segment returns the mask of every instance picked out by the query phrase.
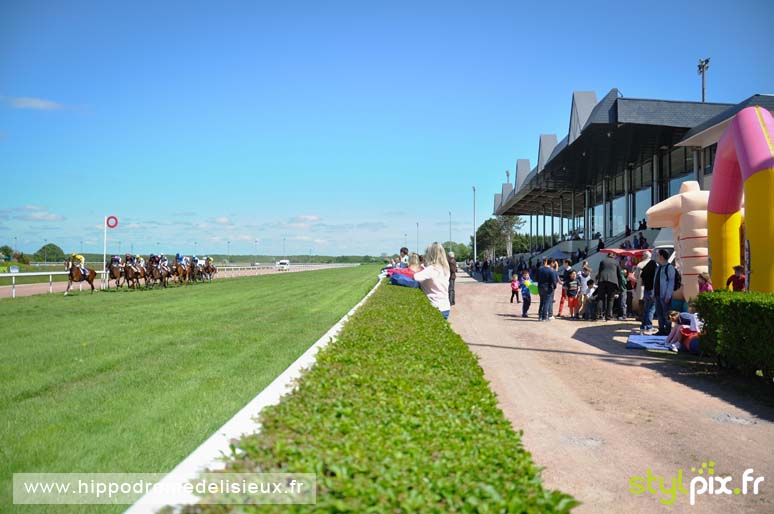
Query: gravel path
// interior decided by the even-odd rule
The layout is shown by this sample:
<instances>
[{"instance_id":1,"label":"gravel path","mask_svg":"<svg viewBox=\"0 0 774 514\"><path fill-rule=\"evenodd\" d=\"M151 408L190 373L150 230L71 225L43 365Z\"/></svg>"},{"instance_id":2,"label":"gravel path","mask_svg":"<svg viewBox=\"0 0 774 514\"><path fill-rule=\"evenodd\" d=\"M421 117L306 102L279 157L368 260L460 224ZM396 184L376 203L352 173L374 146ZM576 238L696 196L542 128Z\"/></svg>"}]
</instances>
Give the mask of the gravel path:
<instances>
[{"instance_id":1,"label":"gravel path","mask_svg":"<svg viewBox=\"0 0 774 514\"><path fill-rule=\"evenodd\" d=\"M521 318L520 305L509 304L510 284L480 284L466 278L457 282L457 302L449 322L476 353L505 414L517 430L524 429L523 443L543 470L546 486L569 492L584 503L574 511L581 514L674 512L729 513L774 513L774 409L749 398L732 385L713 377L701 376L705 366L694 366L663 353L624 349L625 339L638 324L634 322L585 322L562 319L541 323L536 320L537 304L535 296L529 320ZM697 495L695 507L690 507L688 494L677 495L675 505L665 506L658 501L667 495L629 493L629 477L645 476L648 469L670 481L683 468L686 489L695 475L690 468L712 459L715 463L716 476L733 475L732 488L740 485L743 471L754 467L754 475L765 477L758 495Z\"/></svg>"}]
</instances>

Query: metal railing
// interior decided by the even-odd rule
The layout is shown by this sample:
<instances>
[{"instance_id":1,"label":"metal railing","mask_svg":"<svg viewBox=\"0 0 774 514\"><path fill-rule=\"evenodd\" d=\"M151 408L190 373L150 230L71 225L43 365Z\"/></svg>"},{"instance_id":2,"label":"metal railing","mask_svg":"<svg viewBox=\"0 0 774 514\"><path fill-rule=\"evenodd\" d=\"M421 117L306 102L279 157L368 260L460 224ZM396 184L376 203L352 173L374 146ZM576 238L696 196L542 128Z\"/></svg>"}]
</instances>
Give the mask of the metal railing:
<instances>
[{"instance_id":1,"label":"metal railing","mask_svg":"<svg viewBox=\"0 0 774 514\"><path fill-rule=\"evenodd\" d=\"M68 276L70 271L47 271L45 272L6 272L0 273L0 278L11 278L12 298L16 298L16 286L38 285L42 282L35 282L27 284L16 284L16 277L48 276L49 294L53 294L53 276ZM279 267L272 265L260 265L258 266L227 266L217 267L217 274L225 278L227 277L234 278L237 272L254 271L257 276L263 272L275 270L278 271ZM316 269L343 268L359 266L359 263L304 264L295 264L291 263L287 272L291 272L306 271ZM103 275L108 272L101 270L95 270L100 282L100 289L105 288L105 279ZM82 290L83 282L79 282L79 290ZM250 276L248 275L238 275L241 276Z\"/></svg>"}]
</instances>

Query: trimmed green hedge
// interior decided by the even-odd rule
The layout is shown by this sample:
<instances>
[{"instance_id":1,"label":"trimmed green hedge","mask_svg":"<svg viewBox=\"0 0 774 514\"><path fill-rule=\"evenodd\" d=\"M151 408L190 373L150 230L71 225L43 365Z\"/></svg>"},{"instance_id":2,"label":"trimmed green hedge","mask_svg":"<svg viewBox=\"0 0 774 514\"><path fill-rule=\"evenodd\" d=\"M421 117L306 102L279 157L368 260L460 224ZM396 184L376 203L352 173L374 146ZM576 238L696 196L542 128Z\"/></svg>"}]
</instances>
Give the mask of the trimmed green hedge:
<instances>
[{"instance_id":1,"label":"trimmed green hedge","mask_svg":"<svg viewBox=\"0 0 774 514\"><path fill-rule=\"evenodd\" d=\"M762 373L770 384L774 378L774 347L772 336L774 332L774 293L717 291L709 293L702 293L697 298L697 311L705 324L705 332L700 339L700 348L702 352L717 356L720 363L733 368L744 374L751 375Z\"/></svg>"},{"instance_id":2,"label":"trimmed green hedge","mask_svg":"<svg viewBox=\"0 0 774 514\"><path fill-rule=\"evenodd\" d=\"M244 453L230 461L229 468L239 472L280 472L317 473L317 505L254 507L259 512L447 512L567 513L579 503L567 494L542 488L540 471L497 405L474 355L419 290L383 285L350 321L337 341L318 354L317 364L303 375L298 388L275 406L266 409L261 413L262 433L241 440L236 446ZM229 512L228 506L188 506L184 512Z\"/></svg>"}]
</instances>

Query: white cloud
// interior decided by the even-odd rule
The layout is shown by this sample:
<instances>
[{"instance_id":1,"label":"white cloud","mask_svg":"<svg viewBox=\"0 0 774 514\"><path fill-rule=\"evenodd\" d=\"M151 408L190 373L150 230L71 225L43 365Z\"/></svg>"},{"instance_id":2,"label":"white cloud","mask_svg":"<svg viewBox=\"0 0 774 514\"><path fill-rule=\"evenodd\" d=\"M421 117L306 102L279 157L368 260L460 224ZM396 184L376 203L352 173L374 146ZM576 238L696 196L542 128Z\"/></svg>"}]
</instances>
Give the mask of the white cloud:
<instances>
[{"instance_id":1,"label":"white cloud","mask_svg":"<svg viewBox=\"0 0 774 514\"><path fill-rule=\"evenodd\" d=\"M45 210L43 211L33 211L29 214L21 215L16 216L15 219L27 221L60 221L64 220L64 217L58 214L54 214Z\"/></svg>"},{"instance_id":2,"label":"white cloud","mask_svg":"<svg viewBox=\"0 0 774 514\"><path fill-rule=\"evenodd\" d=\"M292 219L291 222L300 223L317 223L322 219L316 215L299 215Z\"/></svg>"},{"instance_id":3,"label":"white cloud","mask_svg":"<svg viewBox=\"0 0 774 514\"><path fill-rule=\"evenodd\" d=\"M31 97L4 97L7 104L14 108L21 109L46 110L59 110L64 108L64 106L57 102L49 100Z\"/></svg>"},{"instance_id":4,"label":"white cloud","mask_svg":"<svg viewBox=\"0 0 774 514\"><path fill-rule=\"evenodd\" d=\"M231 225L232 223L228 216L220 216L213 219L214 223L221 225Z\"/></svg>"}]
</instances>

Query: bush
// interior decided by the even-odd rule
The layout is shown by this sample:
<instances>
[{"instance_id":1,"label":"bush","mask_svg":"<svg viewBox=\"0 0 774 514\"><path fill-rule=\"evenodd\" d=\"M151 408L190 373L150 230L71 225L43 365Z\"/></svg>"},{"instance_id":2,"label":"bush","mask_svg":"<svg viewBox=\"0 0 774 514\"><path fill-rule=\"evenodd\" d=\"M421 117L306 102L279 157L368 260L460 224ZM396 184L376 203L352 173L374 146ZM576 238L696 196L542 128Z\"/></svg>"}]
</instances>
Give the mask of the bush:
<instances>
[{"instance_id":1,"label":"bush","mask_svg":"<svg viewBox=\"0 0 774 514\"><path fill-rule=\"evenodd\" d=\"M305 373L295 391L261 413L262 433L241 439L235 446L243 452L229 461L228 469L238 472L274 472L317 473L317 505L262 506L255 509L261 512L500 512L566 513L579 503L564 493L543 489L539 470L498 406L473 353L419 290L383 285L349 322L338 340L318 354L317 364ZM199 505L185 507L184 512L229 512L229 506Z\"/></svg>"},{"instance_id":2,"label":"bush","mask_svg":"<svg viewBox=\"0 0 774 514\"><path fill-rule=\"evenodd\" d=\"M720 362L737 370L746 375L756 375L760 371L770 384L774 377L774 347L771 343L771 336L774 331L774 294L755 292L738 293L726 291L699 294L697 301L697 310L705 323L705 333L701 337L701 350L707 353L716 354Z\"/></svg>"}]
</instances>

